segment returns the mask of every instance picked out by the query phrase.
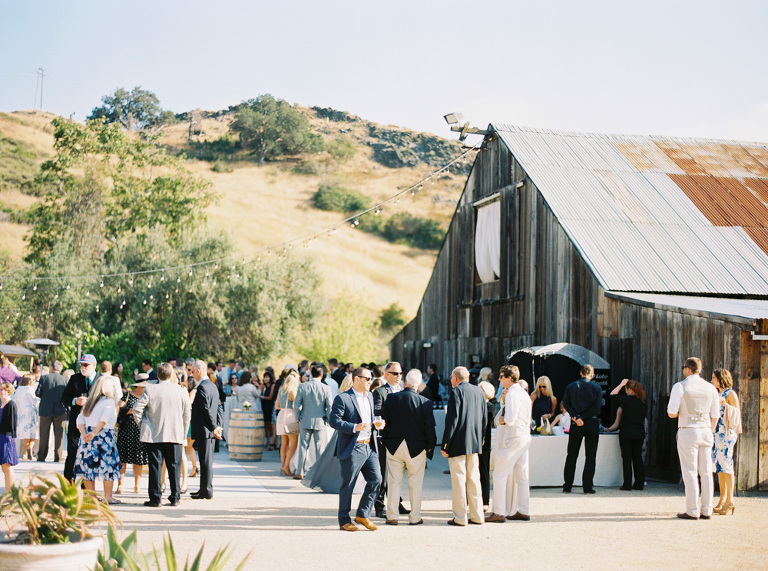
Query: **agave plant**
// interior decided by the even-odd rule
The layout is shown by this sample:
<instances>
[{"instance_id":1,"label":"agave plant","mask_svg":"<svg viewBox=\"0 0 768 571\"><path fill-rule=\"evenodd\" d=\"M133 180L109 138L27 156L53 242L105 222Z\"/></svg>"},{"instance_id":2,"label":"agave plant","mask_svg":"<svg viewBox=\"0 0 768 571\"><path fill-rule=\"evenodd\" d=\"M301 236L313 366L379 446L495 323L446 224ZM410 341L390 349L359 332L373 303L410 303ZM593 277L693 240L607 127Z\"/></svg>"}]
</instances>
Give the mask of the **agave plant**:
<instances>
[{"instance_id":1,"label":"agave plant","mask_svg":"<svg viewBox=\"0 0 768 571\"><path fill-rule=\"evenodd\" d=\"M99 521L103 521L110 524L118 523L116 516L95 491L82 489L82 479L71 482L58 473L45 474L39 473L30 474L28 485L13 485L0 498L0 512L8 527L10 540L15 543L26 544L48 544L67 543L75 539L84 540L88 534L88 526Z\"/></svg>"},{"instance_id":2,"label":"agave plant","mask_svg":"<svg viewBox=\"0 0 768 571\"><path fill-rule=\"evenodd\" d=\"M135 529L120 543L114 528L110 523L107 532L107 538L102 551L99 552L96 566L93 571L148 571L158 569L162 569L161 562L164 562L164 568L169 571L175 571L182 568L178 563L170 533L164 537L162 555L159 550L153 550L147 555L139 553L137 535ZM223 571L232 555L228 546L218 550L205 570L201 567L201 562L204 546L203 544L191 564L187 558L182 571ZM251 555L251 552L236 566L235 571L242 571Z\"/></svg>"}]
</instances>

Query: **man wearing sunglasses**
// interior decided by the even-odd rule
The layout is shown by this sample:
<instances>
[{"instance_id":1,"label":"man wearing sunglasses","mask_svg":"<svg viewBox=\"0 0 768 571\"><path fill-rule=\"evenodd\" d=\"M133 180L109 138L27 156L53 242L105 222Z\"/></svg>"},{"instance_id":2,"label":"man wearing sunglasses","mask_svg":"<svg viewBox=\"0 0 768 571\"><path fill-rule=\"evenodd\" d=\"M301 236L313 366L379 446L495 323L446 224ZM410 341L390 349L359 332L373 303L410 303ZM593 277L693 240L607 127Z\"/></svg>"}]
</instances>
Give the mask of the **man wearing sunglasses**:
<instances>
[{"instance_id":1,"label":"man wearing sunglasses","mask_svg":"<svg viewBox=\"0 0 768 571\"><path fill-rule=\"evenodd\" d=\"M368 519L382 480L377 453L375 431L384 429L384 420L374 419L374 401L369 391L372 380L372 374L370 370L360 367L353 371L353 386L348 391L338 394L334 400L329 421L330 426L338 432L337 447L336 451L341 470L341 486L339 492L339 508L338 517L340 529L346 531L357 531L361 530L352 521L349 515L352 495L358 475L362 473L366 483L356 514L355 521L372 531L378 528Z\"/></svg>"},{"instance_id":2,"label":"man wearing sunglasses","mask_svg":"<svg viewBox=\"0 0 768 571\"><path fill-rule=\"evenodd\" d=\"M84 354L78 363L80 371L71 376L66 387L62 393L61 402L69 411L69 423L67 435L67 456L64 467L63 476L71 481L75 481L74 466L80 439L80 434L76 420L86 402L90 390L98 376L96 369L97 360L93 354Z\"/></svg>"}]
</instances>

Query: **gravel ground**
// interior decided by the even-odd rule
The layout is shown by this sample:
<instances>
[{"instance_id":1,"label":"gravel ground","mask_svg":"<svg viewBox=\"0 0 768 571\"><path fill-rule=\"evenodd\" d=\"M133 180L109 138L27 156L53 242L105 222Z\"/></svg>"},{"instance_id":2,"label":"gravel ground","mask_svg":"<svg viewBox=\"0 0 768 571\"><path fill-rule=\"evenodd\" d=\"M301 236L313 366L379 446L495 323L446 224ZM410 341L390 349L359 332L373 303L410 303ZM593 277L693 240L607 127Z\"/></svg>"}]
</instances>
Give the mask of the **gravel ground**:
<instances>
[{"instance_id":1,"label":"gravel ground","mask_svg":"<svg viewBox=\"0 0 768 571\"><path fill-rule=\"evenodd\" d=\"M224 447L215 457L214 500L193 500L185 493L179 507L146 508L142 504L146 498L146 475L141 496L129 492L120 496L124 503L114 507L127 533L136 528L142 548L161 547L163 534L170 530L178 556L193 555L205 544L204 561L209 561L216 549L229 544L233 551L229 569L252 551L247 569L336 569L354 564L387 569L486 569L535 568L574 569L683 569L767 568L768 497L764 494L736 498L735 516L713 516L712 520L685 521L674 516L684 508L684 495L676 485L651 481L643 491L624 492L617 489L597 488L596 495L586 496L577 487L570 495L553 488L531 490L531 521L456 528L445 524L451 516L449 475L443 474L448 462L438 455L428 466L424 484L423 525L411 527L403 517L399 526L381 525L377 531L341 532L336 522L337 496L307 489L298 481L279 475L279 459L276 452L267 452L259 463L231 462ZM22 462L16 471L20 477L26 469L63 469L62 464ZM126 489L133 489L130 477ZM197 489L193 482L188 491Z\"/></svg>"}]
</instances>

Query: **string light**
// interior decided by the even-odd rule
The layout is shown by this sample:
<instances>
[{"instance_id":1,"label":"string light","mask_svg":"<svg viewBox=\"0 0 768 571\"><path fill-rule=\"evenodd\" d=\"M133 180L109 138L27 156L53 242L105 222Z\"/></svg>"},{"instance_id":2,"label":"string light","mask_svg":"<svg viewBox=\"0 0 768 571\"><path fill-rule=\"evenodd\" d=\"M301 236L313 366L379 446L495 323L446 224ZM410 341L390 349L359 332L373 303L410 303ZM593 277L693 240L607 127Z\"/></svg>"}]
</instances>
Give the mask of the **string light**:
<instances>
[{"instance_id":1,"label":"string light","mask_svg":"<svg viewBox=\"0 0 768 571\"><path fill-rule=\"evenodd\" d=\"M459 173L462 167L469 159L469 153L482 147L480 143L474 147L467 149L458 156L426 176L422 180L407 188L399 187L394 195L365 210L353 214L329 227L262 249L261 253L266 252L266 256L271 257L273 248L281 248L282 253L279 257L287 257L287 252L292 250L294 245L300 243L305 247L326 234L331 238L338 233L338 229L344 223L349 223L353 229L360 225L359 218L368 213L378 216L382 213L384 205L391 203L398 206L402 195L409 192L413 197L417 191L421 191L427 182L431 185L435 185L435 178L442 177L450 178L452 165ZM4 287L5 280L33 281L32 291L37 291L41 281L50 280L67 280L66 290L71 289L74 280L98 280L100 289L105 287L105 278L127 278L128 285L133 287L135 278L147 274L151 275L160 273L160 282L165 282L165 273L169 271L188 271L189 278L194 276L193 268L213 266L214 270L218 270L221 262L228 258L201 261L174 267L166 267L140 271L110 274L71 276L66 277L58 276L6 277L0 283L0 292ZM121 282L117 282L117 294L123 293ZM261 262L262 254L258 254L255 262ZM208 278L211 274L207 268L204 275ZM242 261L244 267L247 263L247 259L243 256ZM181 277L177 275L177 284L181 284ZM86 295L90 297L90 288L86 288ZM146 289L153 287L150 279ZM232 263L232 271L236 270L236 264ZM54 298L58 300L58 287ZM128 303L123 300L121 308ZM214 277L213 285L217 284ZM25 292L22 299L26 299ZM174 290L178 293L178 287Z\"/></svg>"}]
</instances>

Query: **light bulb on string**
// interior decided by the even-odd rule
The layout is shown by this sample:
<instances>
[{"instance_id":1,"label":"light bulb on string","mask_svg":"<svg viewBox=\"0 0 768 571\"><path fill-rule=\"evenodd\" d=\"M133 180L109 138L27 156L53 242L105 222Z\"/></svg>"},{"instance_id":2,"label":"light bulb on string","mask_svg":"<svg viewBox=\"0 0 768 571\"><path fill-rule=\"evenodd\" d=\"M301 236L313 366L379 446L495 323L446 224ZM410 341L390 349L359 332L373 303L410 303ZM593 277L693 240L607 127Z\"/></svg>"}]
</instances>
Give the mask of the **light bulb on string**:
<instances>
[{"instance_id":1,"label":"light bulb on string","mask_svg":"<svg viewBox=\"0 0 768 571\"><path fill-rule=\"evenodd\" d=\"M133 286L133 280L131 277L128 281L129 286Z\"/></svg>"},{"instance_id":2,"label":"light bulb on string","mask_svg":"<svg viewBox=\"0 0 768 571\"><path fill-rule=\"evenodd\" d=\"M100 309L99 310L99 306L98 303L95 307L96 312L99 313Z\"/></svg>"},{"instance_id":3,"label":"light bulb on string","mask_svg":"<svg viewBox=\"0 0 768 571\"><path fill-rule=\"evenodd\" d=\"M152 283L153 282L149 281L147 287L147 289L150 289L152 287Z\"/></svg>"},{"instance_id":4,"label":"light bulb on string","mask_svg":"<svg viewBox=\"0 0 768 571\"><path fill-rule=\"evenodd\" d=\"M163 282L165 281L165 276L164 271L161 276L160 281Z\"/></svg>"},{"instance_id":5,"label":"light bulb on string","mask_svg":"<svg viewBox=\"0 0 768 571\"><path fill-rule=\"evenodd\" d=\"M23 300L21 301L24 301L26 297L25 291L22 295L21 299Z\"/></svg>"},{"instance_id":6,"label":"light bulb on string","mask_svg":"<svg viewBox=\"0 0 768 571\"><path fill-rule=\"evenodd\" d=\"M90 296L90 292L88 287L86 291L86 296Z\"/></svg>"},{"instance_id":7,"label":"light bulb on string","mask_svg":"<svg viewBox=\"0 0 768 571\"><path fill-rule=\"evenodd\" d=\"M143 305L146 305L147 304L147 300L145 298L143 301Z\"/></svg>"},{"instance_id":8,"label":"light bulb on string","mask_svg":"<svg viewBox=\"0 0 768 571\"><path fill-rule=\"evenodd\" d=\"M33 291L37 291L37 282L35 282L33 286Z\"/></svg>"},{"instance_id":9,"label":"light bulb on string","mask_svg":"<svg viewBox=\"0 0 768 571\"><path fill-rule=\"evenodd\" d=\"M166 293L165 296L166 299L169 299L169 293Z\"/></svg>"},{"instance_id":10,"label":"light bulb on string","mask_svg":"<svg viewBox=\"0 0 768 571\"><path fill-rule=\"evenodd\" d=\"M103 278L100 282L100 287L102 288L104 287L104 283Z\"/></svg>"},{"instance_id":11,"label":"light bulb on string","mask_svg":"<svg viewBox=\"0 0 768 571\"><path fill-rule=\"evenodd\" d=\"M70 289L71 285L68 281L66 288L68 290Z\"/></svg>"},{"instance_id":12,"label":"light bulb on string","mask_svg":"<svg viewBox=\"0 0 768 571\"><path fill-rule=\"evenodd\" d=\"M151 300L153 300L153 295L150 295L149 298Z\"/></svg>"},{"instance_id":13,"label":"light bulb on string","mask_svg":"<svg viewBox=\"0 0 768 571\"><path fill-rule=\"evenodd\" d=\"M122 291L121 286L119 283L118 286L117 292L119 295Z\"/></svg>"},{"instance_id":14,"label":"light bulb on string","mask_svg":"<svg viewBox=\"0 0 768 571\"><path fill-rule=\"evenodd\" d=\"M191 277L193 276L193 271L191 268L188 275L190 276L188 277Z\"/></svg>"},{"instance_id":15,"label":"light bulb on string","mask_svg":"<svg viewBox=\"0 0 768 571\"><path fill-rule=\"evenodd\" d=\"M181 281L180 275L178 278L177 276L177 283L180 283Z\"/></svg>"}]
</instances>

